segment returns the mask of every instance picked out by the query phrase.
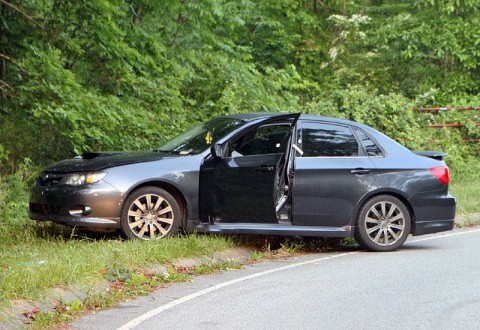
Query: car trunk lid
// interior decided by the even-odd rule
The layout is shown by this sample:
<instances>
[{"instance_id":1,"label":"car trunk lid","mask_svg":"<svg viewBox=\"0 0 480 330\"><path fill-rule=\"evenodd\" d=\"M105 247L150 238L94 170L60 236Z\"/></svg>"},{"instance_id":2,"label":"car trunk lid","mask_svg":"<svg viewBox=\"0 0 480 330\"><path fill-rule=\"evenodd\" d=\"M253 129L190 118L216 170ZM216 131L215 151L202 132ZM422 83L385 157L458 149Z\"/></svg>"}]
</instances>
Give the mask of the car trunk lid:
<instances>
[{"instance_id":1,"label":"car trunk lid","mask_svg":"<svg viewBox=\"0 0 480 330\"><path fill-rule=\"evenodd\" d=\"M443 158L447 156L447 153L439 151L413 151L415 154L426 157L431 158L437 160L443 160Z\"/></svg>"}]
</instances>

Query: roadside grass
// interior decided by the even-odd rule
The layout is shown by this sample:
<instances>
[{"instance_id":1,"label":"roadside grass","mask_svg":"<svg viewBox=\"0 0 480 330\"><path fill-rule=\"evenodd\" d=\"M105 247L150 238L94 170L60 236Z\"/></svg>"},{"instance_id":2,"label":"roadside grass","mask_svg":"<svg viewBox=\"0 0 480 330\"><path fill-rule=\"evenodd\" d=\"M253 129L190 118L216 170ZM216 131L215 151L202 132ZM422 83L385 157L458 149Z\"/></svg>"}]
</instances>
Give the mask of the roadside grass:
<instances>
[{"instance_id":1,"label":"roadside grass","mask_svg":"<svg viewBox=\"0 0 480 330\"><path fill-rule=\"evenodd\" d=\"M180 267L172 265L168 267L167 272L163 273L130 272L129 280L121 281L114 281L110 283L110 289L102 292L94 292L90 294L83 300L60 301L56 302L53 310L42 312L36 309L29 315L31 328L40 329L50 328L62 324L70 322L87 311L109 308L114 306L120 302L126 300L142 295L147 295L167 283L190 281L192 275L203 275L240 268L241 264L233 260L225 260L221 261L213 260L209 260L197 266L187 267Z\"/></svg>"},{"instance_id":2,"label":"roadside grass","mask_svg":"<svg viewBox=\"0 0 480 330\"><path fill-rule=\"evenodd\" d=\"M455 175L450 185L450 190L452 194L457 198L457 214L463 214L480 213L480 175L477 174L477 176L455 178Z\"/></svg>"},{"instance_id":3,"label":"roadside grass","mask_svg":"<svg viewBox=\"0 0 480 330\"><path fill-rule=\"evenodd\" d=\"M109 281L124 281L129 280L132 272L155 265L162 264L184 258L192 258L212 255L214 252L224 250L235 245L230 238L201 235L189 235L156 241L125 241L116 237L101 239L82 237L71 237L57 236L36 238L29 236L23 240L0 242L0 308L8 306L11 301L15 299L36 300L45 298L45 294L50 288L71 286L87 289L105 279Z\"/></svg>"}]
</instances>

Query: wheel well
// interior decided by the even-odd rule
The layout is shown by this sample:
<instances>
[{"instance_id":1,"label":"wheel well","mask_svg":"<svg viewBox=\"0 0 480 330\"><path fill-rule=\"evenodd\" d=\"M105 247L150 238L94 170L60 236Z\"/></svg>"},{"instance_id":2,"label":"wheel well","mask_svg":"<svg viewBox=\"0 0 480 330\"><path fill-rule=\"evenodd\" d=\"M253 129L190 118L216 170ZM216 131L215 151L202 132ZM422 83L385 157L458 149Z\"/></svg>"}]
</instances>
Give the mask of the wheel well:
<instances>
[{"instance_id":1,"label":"wheel well","mask_svg":"<svg viewBox=\"0 0 480 330\"><path fill-rule=\"evenodd\" d=\"M171 194L176 200L179 204L182 214L182 222L181 227L184 227L185 223L185 219L187 219L187 215L186 202L185 198L181 192L174 186L168 183L161 181L152 181L150 182L145 182L131 190L126 197L131 194L135 191L141 188L146 187L157 187L165 190Z\"/></svg>"},{"instance_id":2,"label":"wheel well","mask_svg":"<svg viewBox=\"0 0 480 330\"><path fill-rule=\"evenodd\" d=\"M389 191L385 191L381 192L378 192L365 198L361 204L359 204L358 208L355 214L354 223L356 226L356 222L361 211L363 206L366 203L371 199L376 197L380 195L386 195L394 197L398 199L404 204L408 211L410 216L411 224L410 233L413 233L415 220L415 215L412 207L406 198L402 195L401 194Z\"/></svg>"}]
</instances>

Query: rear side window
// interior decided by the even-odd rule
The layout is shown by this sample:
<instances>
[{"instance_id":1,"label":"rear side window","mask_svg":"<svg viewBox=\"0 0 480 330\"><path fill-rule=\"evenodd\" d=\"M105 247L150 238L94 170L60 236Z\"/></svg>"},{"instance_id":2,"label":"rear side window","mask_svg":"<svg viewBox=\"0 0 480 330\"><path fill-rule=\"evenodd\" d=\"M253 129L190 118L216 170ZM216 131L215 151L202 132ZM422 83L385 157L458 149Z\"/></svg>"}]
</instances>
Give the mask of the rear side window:
<instances>
[{"instance_id":1,"label":"rear side window","mask_svg":"<svg viewBox=\"0 0 480 330\"><path fill-rule=\"evenodd\" d=\"M358 142L350 128L346 126L336 125L332 124L307 122L302 125L301 134L301 143L304 157L351 157L359 155L359 146Z\"/></svg>"},{"instance_id":2,"label":"rear side window","mask_svg":"<svg viewBox=\"0 0 480 330\"><path fill-rule=\"evenodd\" d=\"M383 152L382 151L370 138L366 133L359 129L355 128L355 133L357 136L361 144L364 149L366 154L369 156L383 156Z\"/></svg>"}]
</instances>

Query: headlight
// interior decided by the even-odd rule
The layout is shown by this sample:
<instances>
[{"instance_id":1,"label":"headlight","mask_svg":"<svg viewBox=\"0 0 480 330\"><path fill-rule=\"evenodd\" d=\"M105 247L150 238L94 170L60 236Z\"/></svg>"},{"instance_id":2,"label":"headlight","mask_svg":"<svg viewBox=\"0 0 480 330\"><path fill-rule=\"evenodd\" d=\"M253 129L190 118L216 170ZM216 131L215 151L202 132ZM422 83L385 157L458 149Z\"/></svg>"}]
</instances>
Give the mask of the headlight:
<instances>
[{"instance_id":1,"label":"headlight","mask_svg":"<svg viewBox=\"0 0 480 330\"><path fill-rule=\"evenodd\" d=\"M108 173L102 172L98 172L94 173L73 173L65 175L60 182L60 184L71 185L76 186L86 184L91 184L96 183L103 179L107 174Z\"/></svg>"}]
</instances>

